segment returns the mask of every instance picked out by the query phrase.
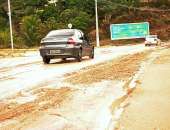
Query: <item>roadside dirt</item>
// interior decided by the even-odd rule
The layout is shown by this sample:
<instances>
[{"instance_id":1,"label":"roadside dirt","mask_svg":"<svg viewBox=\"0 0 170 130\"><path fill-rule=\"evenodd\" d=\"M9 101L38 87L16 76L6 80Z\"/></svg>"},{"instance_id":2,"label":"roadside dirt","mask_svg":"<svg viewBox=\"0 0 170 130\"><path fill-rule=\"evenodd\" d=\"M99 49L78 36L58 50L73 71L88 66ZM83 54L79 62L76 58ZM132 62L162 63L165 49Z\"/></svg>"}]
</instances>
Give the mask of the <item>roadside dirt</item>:
<instances>
[{"instance_id":1,"label":"roadside dirt","mask_svg":"<svg viewBox=\"0 0 170 130\"><path fill-rule=\"evenodd\" d=\"M169 114L170 106L170 54L170 48L165 48L167 49L160 50L156 53L153 55L157 55L157 57L146 69L146 70L141 78L141 80L136 89L130 96L128 100L128 104L123 113L121 118L119 122L119 126L116 130L169 130L170 128L170 112Z\"/></svg>"},{"instance_id":2,"label":"roadside dirt","mask_svg":"<svg viewBox=\"0 0 170 130\"><path fill-rule=\"evenodd\" d=\"M78 90L68 87L64 87L57 89L48 88L44 88L32 90L27 93L25 93L21 92L14 96L3 101L0 101L0 130L10 130L12 129L17 130L24 129L25 126L29 126L32 122L39 120L39 117L41 117L50 109L54 109L61 108L62 104L66 104L71 107L76 107L71 105L75 105L76 105L75 101L72 101L72 95ZM67 75L65 82L67 82L78 85L79 84L90 84L98 82L102 82L102 80L111 80L113 81L118 80L122 80L126 81L127 80L139 69L140 65L141 62L144 61L150 52L147 52L143 53L139 53L132 55L126 56L116 60L110 61L106 63L96 65L83 69L78 72ZM27 98L31 98L32 96L36 98L26 102L22 103L22 99ZM76 92L79 93L85 93L83 92ZM74 104L69 103L74 102ZM57 115L60 116L62 115Z\"/></svg>"},{"instance_id":3,"label":"roadside dirt","mask_svg":"<svg viewBox=\"0 0 170 130\"><path fill-rule=\"evenodd\" d=\"M74 84L89 84L97 82L101 82L103 80L126 80L134 74L139 68L140 63L144 60L149 53L150 52L147 52L143 53L139 53L132 55L124 57L126 58L122 58L103 64L101 64L89 67L85 69L78 72L77 72L70 74L66 80L66 81L71 83Z\"/></svg>"},{"instance_id":4,"label":"roadside dirt","mask_svg":"<svg viewBox=\"0 0 170 130\"><path fill-rule=\"evenodd\" d=\"M13 51L10 49L0 49L0 58L9 57L22 57L27 53L32 51L36 51L39 49L14 49Z\"/></svg>"},{"instance_id":5,"label":"roadside dirt","mask_svg":"<svg viewBox=\"0 0 170 130\"><path fill-rule=\"evenodd\" d=\"M167 51L166 54L160 56L156 58L154 62L155 64L159 64L170 63L170 51Z\"/></svg>"}]
</instances>

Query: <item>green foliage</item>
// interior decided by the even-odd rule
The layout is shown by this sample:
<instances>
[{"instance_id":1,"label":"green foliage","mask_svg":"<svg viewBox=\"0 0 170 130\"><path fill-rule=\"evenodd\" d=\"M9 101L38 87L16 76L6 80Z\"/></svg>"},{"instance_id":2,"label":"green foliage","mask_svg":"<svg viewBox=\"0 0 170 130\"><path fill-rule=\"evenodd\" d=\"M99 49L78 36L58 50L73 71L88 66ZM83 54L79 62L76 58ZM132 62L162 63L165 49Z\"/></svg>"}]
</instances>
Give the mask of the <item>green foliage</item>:
<instances>
[{"instance_id":1,"label":"green foliage","mask_svg":"<svg viewBox=\"0 0 170 130\"><path fill-rule=\"evenodd\" d=\"M7 26L7 21L4 17L0 16L0 27L3 31Z\"/></svg>"},{"instance_id":2,"label":"green foliage","mask_svg":"<svg viewBox=\"0 0 170 130\"><path fill-rule=\"evenodd\" d=\"M38 13L37 13L41 19L42 21L46 21L50 18L55 18L53 19L58 20L59 16L59 10L56 6L52 5L50 5L46 7Z\"/></svg>"},{"instance_id":3,"label":"green foliage","mask_svg":"<svg viewBox=\"0 0 170 130\"><path fill-rule=\"evenodd\" d=\"M77 10L78 9L67 9L63 11L60 16L61 21L66 24L71 23L73 24L73 28L77 28L85 31L90 24L91 22L91 16L85 12Z\"/></svg>"},{"instance_id":4,"label":"green foliage","mask_svg":"<svg viewBox=\"0 0 170 130\"><path fill-rule=\"evenodd\" d=\"M55 3L48 3L48 0L11 0L12 19L14 36L15 47L22 47L29 46L27 47L35 46L39 45L40 40L51 30L67 28L68 23L72 23L74 28L80 29L88 33L90 32L94 32L95 26L95 0L59 0ZM130 22L143 21L137 17L143 18L143 20L151 20L151 23L160 17L154 18L151 13L145 13L139 14L140 11L136 11L133 7L138 8L142 7L140 0L97 0L98 4L99 25L103 30L99 31L105 34L109 37L109 27L110 23ZM8 47L10 46L9 35L9 26L7 0L0 0L0 43L1 47L3 46ZM169 0L154 0L156 2L146 3L147 7L155 7L163 9L170 9L170 4ZM164 21L157 20L156 25L160 24L158 23L169 24L169 17L163 17Z\"/></svg>"},{"instance_id":5,"label":"green foliage","mask_svg":"<svg viewBox=\"0 0 170 130\"><path fill-rule=\"evenodd\" d=\"M40 22L40 21L37 17L33 16L26 16L22 18L21 31L22 32L23 32L22 34L25 41L25 44L28 46L33 46L37 44L39 39L37 31L37 27L39 26Z\"/></svg>"},{"instance_id":6,"label":"green foliage","mask_svg":"<svg viewBox=\"0 0 170 130\"><path fill-rule=\"evenodd\" d=\"M4 29L6 30L0 31L0 48L5 47L10 47L10 43L9 30L8 29Z\"/></svg>"},{"instance_id":7,"label":"green foliage","mask_svg":"<svg viewBox=\"0 0 170 130\"><path fill-rule=\"evenodd\" d=\"M56 18L52 17L48 19L45 23L46 27L48 30L48 31L53 30L65 28L67 27L62 23L58 23L55 19Z\"/></svg>"},{"instance_id":8,"label":"green foliage","mask_svg":"<svg viewBox=\"0 0 170 130\"><path fill-rule=\"evenodd\" d=\"M87 29L91 22L90 17L90 15L89 15L85 12L80 11L78 15L75 17L71 19L70 18L70 23L74 24L73 25L73 28L77 28L82 30L85 31Z\"/></svg>"},{"instance_id":9,"label":"green foliage","mask_svg":"<svg viewBox=\"0 0 170 130\"><path fill-rule=\"evenodd\" d=\"M121 3L126 5L129 6L135 6L139 5L140 0L121 0Z\"/></svg>"},{"instance_id":10,"label":"green foliage","mask_svg":"<svg viewBox=\"0 0 170 130\"><path fill-rule=\"evenodd\" d=\"M114 6L112 2L107 0L100 0L98 3L98 9L100 18L101 17L106 15L109 14L107 13L112 14L112 12L114 8Z\"/></svg>"}]
</instances>

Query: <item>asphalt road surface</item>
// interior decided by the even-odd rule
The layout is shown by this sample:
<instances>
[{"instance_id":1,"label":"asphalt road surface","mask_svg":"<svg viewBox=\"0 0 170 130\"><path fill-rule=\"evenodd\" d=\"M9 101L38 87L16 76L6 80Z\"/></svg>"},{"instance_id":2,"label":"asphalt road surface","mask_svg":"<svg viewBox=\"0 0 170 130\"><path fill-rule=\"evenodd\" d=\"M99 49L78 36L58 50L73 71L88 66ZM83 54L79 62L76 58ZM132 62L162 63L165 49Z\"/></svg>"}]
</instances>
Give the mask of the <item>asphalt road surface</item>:
<instances>
[{"instance_id":1,"label":"asphalt road surface","mask_svg":"<svg viewBox=\"0 0 170 130\"><path fill-rule=\"evenodd\" d=\"M57 130L88 130L86 129L95 130L101 130L110 129L114 127L113 118L114 104L117 106L121 105L117 101L128 94L124 87L138 70L140 68L140 64L146 60L151 51L155 50L155 47L146 47L143 45L134 45L130 46L111 47L95 48L95 58L89 60L86 56L82 62L77 62L73 59L69 59L68 61L64 62L60 60L52 60L51 64L47 65L44 65L38 52L34 52L26 53L24 57L6 58L0 59L1 64L0 65L0 130ZM121 110L118 109L115 113L117 118L120 116Z\"/></svg>"},{"instance_id":2,"label":"asphalt road surface","mask_svg":"<svg viewBox=\"0 0 170 130\"><path fill-rule=\"evenodd\" d=\"M92 60L88 60L88 58L84 59L81 63L79 63L71 59L71 60L64 62L63 62L59 60L53 60L51 64L47 65L44 65L40 56L38 52L33 52L29 54L28 53L25 57L7 58L0 59L0 99L7 97L18 92L22 90L38 87L42 87L46 85L52 86L56 86L56 83L58 83L58 81L62 80L64 74L70 73L76 71L77 71L85 67L100 63L102 63L113 59L123 55L133 54L134 53L143 51L147 49L149 49L144 47L144 45L135 45L131 46L109 47L95 49L95 58Z\"/></svg>"}]
</instances>

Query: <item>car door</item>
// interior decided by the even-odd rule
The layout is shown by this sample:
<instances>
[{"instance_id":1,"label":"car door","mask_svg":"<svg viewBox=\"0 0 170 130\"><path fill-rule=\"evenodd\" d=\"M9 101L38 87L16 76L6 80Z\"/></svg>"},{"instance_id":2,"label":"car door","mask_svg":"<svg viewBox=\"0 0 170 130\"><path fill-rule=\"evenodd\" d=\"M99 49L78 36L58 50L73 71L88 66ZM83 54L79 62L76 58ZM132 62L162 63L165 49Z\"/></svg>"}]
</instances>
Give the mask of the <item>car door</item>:
<instances>
[{"instance_id":1,"label":"car door","mask_svg":"<svg viewBox=\"0 0 170 130\"><path fill-rule=\"evenodd\" d=\"M78 39L82 42L80 44L82 48L82 56L85 56L86 54L86 40L85 42L83 35L84 35L79 29L77 32Z\"/></svg>"},{"instance_id":2,"label":"car door","mask_svg":"<svg viewBox=\"0 0 170 130\"><path fill-rule=\"evenodd\" d=\"M86 38L88 37L83 36L83 48L84 54L82 55L87 56L89 56L91 53L91 46L88 39Z\"/></svg>"},{"instance_id":3,"label":"car door","mask_svg":"<svg viewBox=\"0 0 170 130\"><path fill-rule=\"evenodd\" d=\"M91 53L91 47L89 41L85 35L82 33L84 32L78 31L78 35L79 39L83 40L82 41L82 45L81 43L82 49L82 56L89 56Z\"/></svg>"},{"instance_id":4,"label":"car door","mask_svg":"<svg viewBox=\"0 0 170 130\"><path fill-rule=\"evenodd\" d=\"M91 54L92 48L94 47L91 46L89 38L85 35L84 36L85 48L86 52L86 56L90 56Z\"/></svg>"}]
</instances>

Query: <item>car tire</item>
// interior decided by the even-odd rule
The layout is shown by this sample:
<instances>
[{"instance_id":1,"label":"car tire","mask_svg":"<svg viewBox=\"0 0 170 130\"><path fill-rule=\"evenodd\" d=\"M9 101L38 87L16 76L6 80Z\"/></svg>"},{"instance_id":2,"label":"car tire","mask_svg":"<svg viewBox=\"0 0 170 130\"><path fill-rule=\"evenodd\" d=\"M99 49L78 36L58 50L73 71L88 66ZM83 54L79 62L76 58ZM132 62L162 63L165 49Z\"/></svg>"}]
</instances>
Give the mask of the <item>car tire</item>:
<instances>
[{"instance_id":1,"label":"car tire","mask_svg":"<svg viewBox=\"0 0 170 130\"><path fill-rule=\"evenodd\" d=\"M44 57L43 56L43 60L44 64L49 64L50 62L50 58Z\"/></svg>"},{"instance_id":2,"label":"car tire","mask_svg":"<svg viewBox=\"0 0 170 130\"><path fill-rule=\"evenodd\" d=\"M66 61L66 58L62 58L62 61Z\"/></svg>"},{"instance_id":3,"label":"car tire","mask_svg":"<svg viewBox=\"0 0 170 130\"><path fill-rule=\"evenodd\" d=\"M93 59L94 59L94 46L91 51L91 53L90 58Z\"/></svg>"},{"instance_id":4,"label":"car tire","mask_svg":"<svg viewBox=\"0 0 170 130\"><path fill-rule=\"evenodd\" d=\"M78 52L78 54L77 61L80 62L82 61L82 51L81 48Z\"/></svg>"}]
</instances>

